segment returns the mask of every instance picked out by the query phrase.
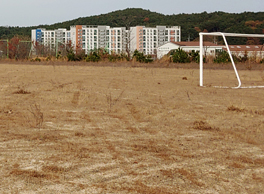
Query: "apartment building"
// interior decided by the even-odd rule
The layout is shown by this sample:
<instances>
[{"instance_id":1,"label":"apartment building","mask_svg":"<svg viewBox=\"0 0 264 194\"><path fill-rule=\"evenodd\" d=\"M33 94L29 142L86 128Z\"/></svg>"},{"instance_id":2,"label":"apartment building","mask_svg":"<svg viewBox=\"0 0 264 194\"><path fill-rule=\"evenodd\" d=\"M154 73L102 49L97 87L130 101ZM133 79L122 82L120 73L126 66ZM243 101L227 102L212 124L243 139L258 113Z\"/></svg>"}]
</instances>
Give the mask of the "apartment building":
<instances>
[{"instance_id":1,"label":"apartment building","mask_svg":"<svg viewBox=\"0 0 264 194\"><path fill-rule=\"evenodd\" d=\"M76 25L75 26L71 26L69 30L62 28L56 30L36 29L32 30L32 42L39 42L44 45L54 48L59 44L65 44L70 42L75 50L85 50L86 54L93 50L97 49L102 48L106 49L109 53L113 52L118 53L124 53L127 51L126 47L132 54L137 48L137 50L146 54L154 55L157 54L157 48L169 42L177 42L181 41L181 28L178 26L174 26L170 27L162 26L151 27L139 26L132 27L128 30L124 27L120 27L100 26Z\"/></svg>"},{"instance_id":2,"label":"apartment building","mask_svg":"<svg viewBox=\"0 0 264 194\"><path fill-rule=\"evenodd\" d=\"M64 28L60 28L56 30L55 29L55 34L56 40L58 43L65 44L69 43L71 40L71 32L68 30Z\"/></svg>"},{"instance_id":3,"label":"apartment building","mask_svg":"<svg viewBox=\"0 0 264 194\"><path fill-rule=\"evenodd\" d=\"M135 27L131 27L129 33L130 33L131 49L132 51L137 50L144 53L144 54L148 54L153 55L157 53L157 48L169 42L177 42L181 41L181 30L180 26L175 26L169 27L163 26L149 27L141 26L137 26Z\"/></svg>"},{"instance_id":4,"label":"apartment building","mask_svg":"<svg viewBox=\"0 0 264 194\"><path fill-rule=\"evenodd\" d=\"M127 32L125 27L122 27L112 28L109 26L93 26L77 25L75 26L71 26L70 30L71 34L71 40L74 47L74 48L79 49L83 49L87 53L92 50L102 48L106 49L109 53L111 52L120 53L125 52L125 48L126 36Z\"/></svg>"},{"instance_id":5,"label":"apartment building","mask_svg":"<svg viewBox=\"0 0 264 194\"><path fill-rule=\"evenodd\" d=\"M43 28L41 29L35 29L31 30L31 40L34 44L37 42L47 47L54 48L56 48L55 47L58 41L59 42L65 44L70 41L71 37L70 36L70 31L66 30L67 29L62 28L55 30L47 30Z\"/></svg>"}]
</instances>

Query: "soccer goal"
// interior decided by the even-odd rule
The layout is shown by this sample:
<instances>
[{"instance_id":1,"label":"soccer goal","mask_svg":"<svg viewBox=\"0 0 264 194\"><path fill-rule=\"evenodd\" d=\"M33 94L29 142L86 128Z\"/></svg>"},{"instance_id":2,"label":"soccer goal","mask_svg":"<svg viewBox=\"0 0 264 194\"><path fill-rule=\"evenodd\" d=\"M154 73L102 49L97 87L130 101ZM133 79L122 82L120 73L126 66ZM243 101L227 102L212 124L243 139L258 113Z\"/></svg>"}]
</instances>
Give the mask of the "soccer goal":
<instances>
[{"instance_id":1,"label":"soccer goal","mask_svg":"<svg viewBox=\"0 0 264 194\"><path fill-rule=\"evenodd\" d=\"M264 84L263 86L248 86L242 87L241 79L240 79L233 57L226 39L227 36L232 37L241 37L260 38L264 38L264 34L247 34L231 33L215 32L209 33L201 32L200 34L199 32L200 40L200 86L203 86L203 57L204 53L203 46L203 36L222 36L228 53L231 60L232 65L238 82L238 86L236 87L231 87L236 89L239 88L264 88ZM214 87L228 88L230 87L216 86Z\"/></svg>"}]
</instances>

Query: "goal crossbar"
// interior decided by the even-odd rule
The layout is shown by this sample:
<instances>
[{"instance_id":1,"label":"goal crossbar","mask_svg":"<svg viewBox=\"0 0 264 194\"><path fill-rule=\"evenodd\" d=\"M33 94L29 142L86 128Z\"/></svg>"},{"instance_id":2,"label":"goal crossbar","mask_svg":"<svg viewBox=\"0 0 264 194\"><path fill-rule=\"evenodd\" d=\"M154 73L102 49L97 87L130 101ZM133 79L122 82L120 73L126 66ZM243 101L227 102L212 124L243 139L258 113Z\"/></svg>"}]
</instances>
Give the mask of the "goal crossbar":
<instances>
[{"instance_id":1,"label":"goal crossbar","mask_svg":"<svg viewBox=\"0 0 264 194\"><path fill-rule=\"evenodd\" d=\"M232 65L235 72L238 83L238 86L236 87L231 87L234 88L264 88L264 86L255 86L241 87L242 84L233 58L226 39L227 36L238 37L255 37L264 38L264 34L246 34L232 33L214 32L210 33L202 32L200 34L199 32L200 40L200 86L203 86L203 48L203 37L204 35L209 36L222 36L225 43L226 48L228 53L231 60ZM217 86L215 87L219 87L221 86ZM229 87L225 87L223 88L227 88Z\"/></svg>"}]
</instances>

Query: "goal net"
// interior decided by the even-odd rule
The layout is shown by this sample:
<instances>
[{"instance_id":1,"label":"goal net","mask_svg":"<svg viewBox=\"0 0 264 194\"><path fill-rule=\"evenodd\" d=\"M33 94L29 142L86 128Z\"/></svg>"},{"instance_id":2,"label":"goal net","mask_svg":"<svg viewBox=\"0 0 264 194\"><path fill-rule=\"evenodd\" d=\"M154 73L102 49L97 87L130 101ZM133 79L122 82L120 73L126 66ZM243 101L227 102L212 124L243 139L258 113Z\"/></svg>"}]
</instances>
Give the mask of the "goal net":
<instances>
[{"instance_id":1,"label":"goal net","mask_svg":"<svg viewBox=\"0 0 264 194\"><path fill-rule=\"evenodd\" d=\"M255 86L257 85L251 86L242 86L242 83L239 75L231 52L226 37L237 37L256 38L264 38L264 34L246 34L232 33L214 32L210 33L203 32L199 33L200 38L199 42L200 40L200 86L204 86L203 81L204 75L203 69L204 67L203 62L204 64L203 57L205 53L204 49L203 40L204 36L221 36L223 39L226 49L231 61L234 71L238 84L236 87L230 87L233 88L264 88L264 84L263 86L261 85ZM214 87L228 88L230 88L226 86L216 86ZM263 52L262 49L261 52Z\"/></svg>"}]
</instances>

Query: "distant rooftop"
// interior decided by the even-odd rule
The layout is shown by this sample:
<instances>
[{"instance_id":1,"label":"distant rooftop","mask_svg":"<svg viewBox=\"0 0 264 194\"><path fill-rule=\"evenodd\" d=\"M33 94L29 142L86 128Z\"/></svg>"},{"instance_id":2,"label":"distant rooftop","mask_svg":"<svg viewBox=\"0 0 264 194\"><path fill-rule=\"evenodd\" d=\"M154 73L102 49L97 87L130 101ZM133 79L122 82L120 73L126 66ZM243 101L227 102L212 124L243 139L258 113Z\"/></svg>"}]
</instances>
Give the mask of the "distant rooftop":
<instances>
[{"instance_id":1,"label":"distant rooftop","mask_svg":"<svg viewBox=\"0 0 264 194\"><path fill-rule=\"evenodd\" d=\"M184 41L180 42L171 42L180 46L199 46L200 44L200 43L196 41L197 42ZM211 42L205 41L203 43L204 46L224 46L222 45L218 45Z\"/></svg>"},{"instance_id":2,"label":"distant rooftop","mask_svg":"<svg viewBox=\"0 0 264 194\"><path fill-rule=\"evenodd\" d=\"M230 52L231 51L264 51L264 45L229 45ZM226 50L227 50L226 46L223 46L223 49Z\"/></svg>"}]
</instances>

